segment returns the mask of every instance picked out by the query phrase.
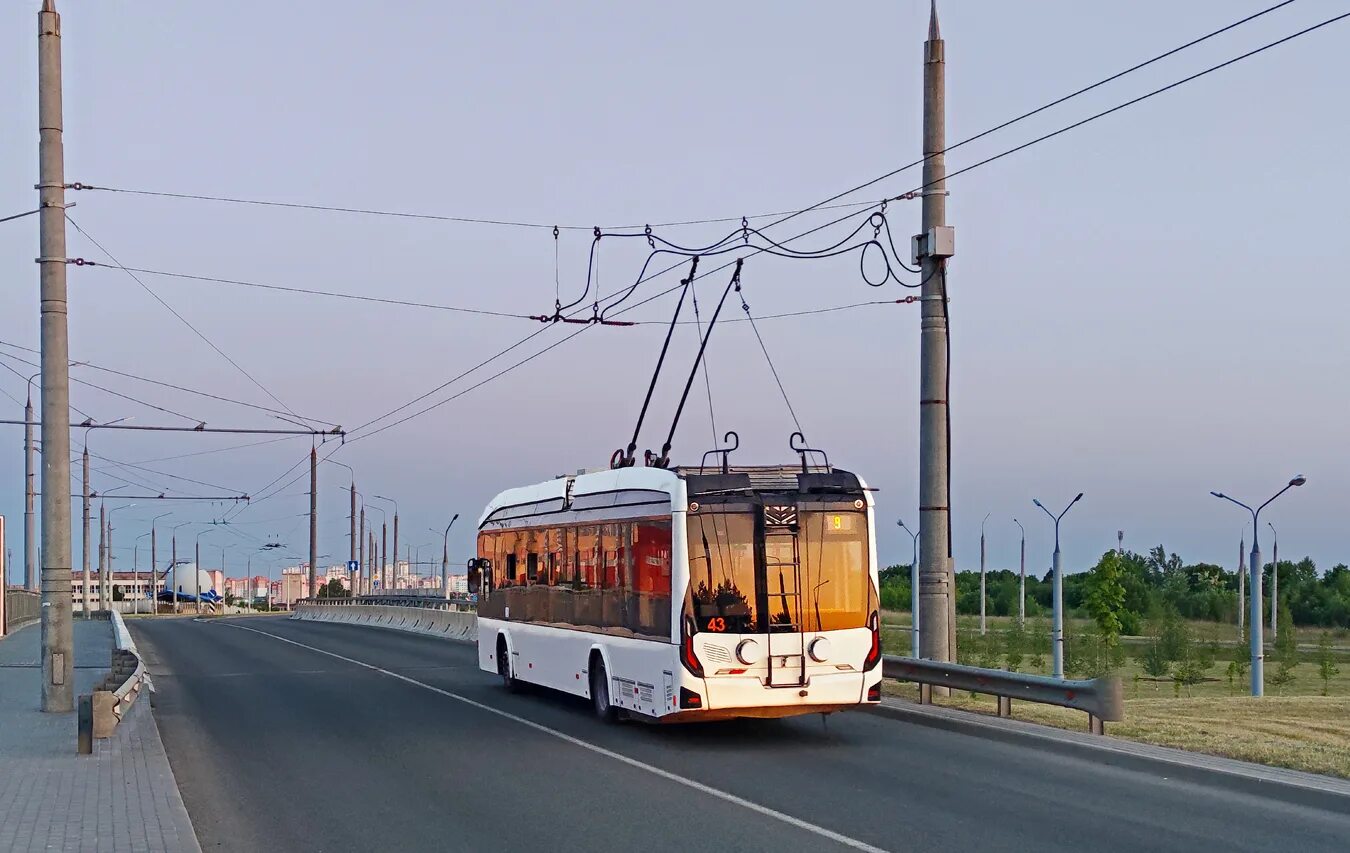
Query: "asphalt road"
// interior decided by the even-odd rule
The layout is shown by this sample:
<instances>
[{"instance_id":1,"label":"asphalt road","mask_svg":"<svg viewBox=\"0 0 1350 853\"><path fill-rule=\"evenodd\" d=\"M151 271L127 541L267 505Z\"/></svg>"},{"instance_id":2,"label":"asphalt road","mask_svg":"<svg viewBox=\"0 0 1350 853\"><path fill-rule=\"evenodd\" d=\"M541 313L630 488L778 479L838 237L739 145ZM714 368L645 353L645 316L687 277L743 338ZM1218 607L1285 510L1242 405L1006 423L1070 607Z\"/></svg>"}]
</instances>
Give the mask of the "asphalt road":
<instances>
[{"instance_id":1,"label":"asphalt road","mask_svg":"<svg viewBox=\"0 0 1350 853\"><path fill-rule=\"evenodd\" d=\"M1350 847L1350 815L1299 807L1199 784L867 714L687 726L605 725L591 717L587 703L543 691L509 694L477 667L473 647L393 631L257 617L232 620L134 620L130 627L156 679L155 712L178 783L204 850L234 851L511 850L568 851L781 851L789 850L1102 851L1173 850L1344 851Z\"/></svg>"}]
</instances>

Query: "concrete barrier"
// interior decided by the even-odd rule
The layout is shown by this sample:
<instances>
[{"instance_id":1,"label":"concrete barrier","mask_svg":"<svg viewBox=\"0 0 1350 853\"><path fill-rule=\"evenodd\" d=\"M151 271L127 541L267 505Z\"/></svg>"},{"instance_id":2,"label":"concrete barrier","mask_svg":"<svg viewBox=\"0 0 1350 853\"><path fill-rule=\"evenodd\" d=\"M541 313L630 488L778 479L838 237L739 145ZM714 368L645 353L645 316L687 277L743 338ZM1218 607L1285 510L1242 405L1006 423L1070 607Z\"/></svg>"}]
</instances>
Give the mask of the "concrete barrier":
<instances>
[{"instance_id":1,"label":"concrete barrier","mask_svg":"<svg viewBox=\"0 0 1350 853\"><path fill-rule=\"evenodd\" d=\"M291 616L295 620L348 624L383 628L465 642L477 642L477 617L475 613L449 610L431 610L424 608L377 604L317 604L298 602Z\"/></svg>"}]
</instances>

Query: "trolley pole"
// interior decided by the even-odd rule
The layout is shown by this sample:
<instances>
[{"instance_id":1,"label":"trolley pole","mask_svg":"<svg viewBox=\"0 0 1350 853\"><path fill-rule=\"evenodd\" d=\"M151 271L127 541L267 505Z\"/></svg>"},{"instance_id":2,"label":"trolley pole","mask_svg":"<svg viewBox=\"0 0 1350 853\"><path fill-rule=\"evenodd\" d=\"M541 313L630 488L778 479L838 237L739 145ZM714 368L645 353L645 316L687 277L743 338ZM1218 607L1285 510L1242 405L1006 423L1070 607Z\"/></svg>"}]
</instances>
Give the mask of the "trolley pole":
<instances>
[{"instance_id":1,"label":"trolley pole","mask_svg":"<svg viewBox=\"0 0 1350 853\"><path fill-rule=\"evenodd\" d=\"M920 373L920 593L921 627L919 658L949 662L955 659L954 587L950 548L948 378L948 332L944 259L927 251L921 261L922 290ZM928 37L924 45L923 168L922 233L946 224L945 165L945 81L944 48L934 1L931 12Z\"/></svg>"}]
</instances>

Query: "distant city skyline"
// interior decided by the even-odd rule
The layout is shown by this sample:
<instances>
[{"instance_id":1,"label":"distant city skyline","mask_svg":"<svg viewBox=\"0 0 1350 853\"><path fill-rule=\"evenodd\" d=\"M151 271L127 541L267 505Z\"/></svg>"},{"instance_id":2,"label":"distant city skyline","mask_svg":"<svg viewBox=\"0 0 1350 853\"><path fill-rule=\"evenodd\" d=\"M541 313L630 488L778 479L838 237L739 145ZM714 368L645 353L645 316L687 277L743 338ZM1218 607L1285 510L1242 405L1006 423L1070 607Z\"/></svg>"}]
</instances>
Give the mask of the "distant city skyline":
<instances>
[{"instance_id":1,"label":"distant city skyline","mask_svg":"<svg viewBox=\"0 0 1350 853\"><path fill-rule=\"evenodd\" d=\"M957 570L977 568L980 523L986 512L990 569L1017 568L1018 517L1027 528L1028 570L1041 576L1050 567L1050 531L1031 498L1060 506L1080 490L1087 494L1064 524L1065 569L1080 571L1117 544L1141 553L1158 544L1188 561L1235 567L1242 513L1208 495L1219 490L1254 503L1274 494L1295 473L1309 478L1261 517L1279 528L1284 560L1311 556L1322 570L1350 559L1339 517L1350 499L1350 459L1341 447L1350 401L1339 389L1350 366L1342 321L1350 296L1327 284L1350 263L1350 245L1339 234L1347 177L1340 145L1350 129L1339 82L1350 72L1350 27L1336 25L951 181L948 217L957 230L951 267L953 460L952 509ZM376 3L63 4L67 179L101 186L576 226L730 217L734 222L656 230L689 243L712 241L739 227L740 215L799 208L919 158L919 73L928 1L825 7L694 2L676 19L591 2L519 12L509 7L407 1L394 13ZM350 301L137 273L145 282L285 404L275 402L117 269L69 267L71 358L281 411L284 407L352 429L421 395L525 336L540 334L498 363L451 384L401 414L438 402L559 340L580 326ZM70 217L128 267L517 314L549 313L581 292L591 237L588 233L235 205L101 192L69 192ZM437 564L448 520L462 516L448 536L452 571L471 555L480 508L498 491L601 465L627 442L672 310L673 294L626 315L655 325L597 327L480 388L370 439L351 440L332 457L353 469L369 508L376 493L398 499L401 558L418 549ZM911 540L894 523L917 524L918 313L913 303L762 320L757 324L810 443L876 487L879 561L908 564ZM1268 5L1150 1L1119 6L944 3L950 141L957 141ZM182 495L227 489L260 498L206 543L234 543L227 562L266 573L266 542L306 553L308 440L93 432L96 489L132 482ZM954 170L1326 18L1326 8L1297 3L949 155ZM720 322L707 353L717 433L741 434L743 462L792 461L786 437L795 429L749 324ZM35 2L0 8L0 40L13 84L0 91L0 110L18 118L0 142L0 216L32 209L37 175ZM744 297L756 316L905 298L897 285L869 288L856 262L752 258L744 266ZM71 375L175 412L158 411L74 384L72 402L100 422L131 416L137 424L282 427L271 414L78 366ZM37 347L37 223L34 217L0 224L0 264L10 293L0 314L0 343ZM23 579L22 428L3 427L0 511L6 517L10 583ZM659 449L698 342L693 327L680 326L638 452ZM348 470L329 463L320 467L320 552L340 564L348 553ZM149 517L172 511L158 523L160 563L168 561L167 525L210 520L228 511L222 503L141 506L117 516L119 544L147 531ZM715 438L701 372L673 444L676 462L696 463ZM599 284L607 292L631 284L646 257L641 239L600 245ZM32 353L0 344L0 412L20 418ZM918 205L898 201L887 208L899 241L918 228ZM918 184L915 169L844 201L888 197ZM701 281L697 293L705 324L725 283L722 274ZM844 212L811 214L769 233L786 238ZM69 256L108 260L75 228ZM179 530L179 556L190 555L199 526ZM668 289L673 274L639 287L635 299ZM79 502L74 502L76 571L80 567ZM723 321L743 316L733 296Z\"/></svg>"}]
</instances>

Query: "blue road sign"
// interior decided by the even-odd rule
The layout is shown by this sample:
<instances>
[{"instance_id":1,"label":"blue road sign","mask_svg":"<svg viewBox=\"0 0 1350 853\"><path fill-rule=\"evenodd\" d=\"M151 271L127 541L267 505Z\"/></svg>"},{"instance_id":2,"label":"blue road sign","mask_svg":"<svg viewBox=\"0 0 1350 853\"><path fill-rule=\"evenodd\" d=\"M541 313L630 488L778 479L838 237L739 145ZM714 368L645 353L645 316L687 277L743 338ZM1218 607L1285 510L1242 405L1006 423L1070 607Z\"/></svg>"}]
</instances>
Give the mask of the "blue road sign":
<instances>
[{"instance_id":1,"label":"blue road sign","mask_svg":"<svg viewBox=\"0 0 1350 853\"><path fill-rule=\"evenodd\" d=\"M359 561L352 560L347 562L346 567L349 572L355 572L359 570Z\"/></svg>"}]
</instances>

